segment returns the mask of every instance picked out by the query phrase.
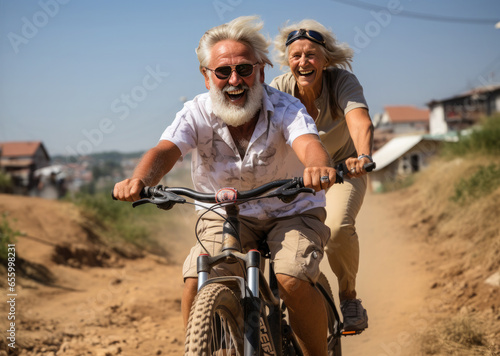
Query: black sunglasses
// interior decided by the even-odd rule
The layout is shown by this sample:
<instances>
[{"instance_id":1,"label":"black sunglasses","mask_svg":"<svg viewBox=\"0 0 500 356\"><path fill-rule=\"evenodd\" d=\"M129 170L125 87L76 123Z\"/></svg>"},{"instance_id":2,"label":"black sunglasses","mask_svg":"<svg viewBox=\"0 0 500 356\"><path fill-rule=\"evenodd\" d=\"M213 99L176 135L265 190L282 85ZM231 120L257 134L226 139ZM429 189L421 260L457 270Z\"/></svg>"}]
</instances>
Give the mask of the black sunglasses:
<instances>
[{"instance_id":1,"label":"black sunglasses","mask_svg":"<svg viewBox=\"0 0 500 356\"><path fill-rule=\"evenodd\" d=\"M301 38L305 38L311 41L319 44L325 47L325 41L323 36L318 32L313 30L309 30L302 29L290 32L287 38L285 45L288 46L295 41Z\"/></svg>"},{"instance_id":2,"label":"black sunglasses","mask_svg":"<svg viewBox=\"0 0 500 356\"><path fill-rule=\"evenodd\" d=\"M207 67L205 69L212 71L218 79L224 80L228 79L231 75L234 70L241 77L247 77L253 74L254 68L258 63L254 64L245 64L231 65L218 67L214 70Z\"/></svg>"}]
</instances>

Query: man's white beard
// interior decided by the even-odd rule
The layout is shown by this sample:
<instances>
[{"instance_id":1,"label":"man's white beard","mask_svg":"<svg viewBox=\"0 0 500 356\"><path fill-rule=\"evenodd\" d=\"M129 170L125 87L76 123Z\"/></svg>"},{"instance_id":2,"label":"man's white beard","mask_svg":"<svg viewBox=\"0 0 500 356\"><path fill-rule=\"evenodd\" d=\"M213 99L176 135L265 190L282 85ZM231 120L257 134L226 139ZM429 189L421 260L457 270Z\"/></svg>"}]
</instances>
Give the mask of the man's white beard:
<instances>
[{"instance_id":1,"label":"man's white beard","mask_svg":"<svg viewBox=\"0 0 500 356\"><path fill-rule=\"evenodd\" d=\"M238 127L248 122L256 115L262 104L263 92L263 86L259 79L260 72L256 72L255 84L250 88L245 85L240 85L239 87L235 87L228 84L220 91L213 82L211 77L209 78L210 82L210 89L209 91L212 102L212 109L215 115L221 118L228 126ZM238 89L248 90L246 92L247 97L244 106L242 107L232 104L225 94L225 92L237 90Z\"/></svg>"}]
</instances>

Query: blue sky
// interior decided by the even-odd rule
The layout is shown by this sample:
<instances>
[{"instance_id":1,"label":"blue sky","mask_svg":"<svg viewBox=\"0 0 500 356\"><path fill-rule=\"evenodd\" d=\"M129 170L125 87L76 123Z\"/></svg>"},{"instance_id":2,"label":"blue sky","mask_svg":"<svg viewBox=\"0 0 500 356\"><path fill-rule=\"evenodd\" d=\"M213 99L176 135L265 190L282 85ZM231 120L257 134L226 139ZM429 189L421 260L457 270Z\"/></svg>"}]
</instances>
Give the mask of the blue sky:
<instances>
[{"instance_id":1,"label":"blue sky","mask_svg":"<svg viewBox=\"0 0 500 356\"><path fill-rule=\"evenodd\" d=\"M242 15L259 15L265 23L264 32L273 38L286 20L296 21L306 18L316 19L334 32L339 41L347 43L356 50L352 69L363 86L372 117L388 105L413 105L421 107L433 99L443 99L484 84L500 81L500 29L495 29L495 21L500 21L500 2L496 0L356 0L349 3L345 0L294 1L230 0L141 1L53 0L25 1L0 0L0 141L23 140L42 140L50 154L83 154L114 150L129 152L148 149L156 144L160 135L181 107L183 98L190 99L206 90L194 50L200 38L207 29ZM266 70L266 83L281 72L278 65ZM479 24L469 19L479 19Z\"/></svg>"}]
</instances>

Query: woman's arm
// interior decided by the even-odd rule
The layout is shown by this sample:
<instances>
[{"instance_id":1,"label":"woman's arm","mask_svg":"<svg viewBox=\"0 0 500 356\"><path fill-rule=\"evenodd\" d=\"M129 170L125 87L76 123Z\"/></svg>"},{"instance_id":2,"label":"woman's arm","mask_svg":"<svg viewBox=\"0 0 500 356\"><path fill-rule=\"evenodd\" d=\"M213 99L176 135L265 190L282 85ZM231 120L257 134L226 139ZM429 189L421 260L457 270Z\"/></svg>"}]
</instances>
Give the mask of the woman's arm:
<instances>
[{"instance_id":1,"label":"woman's arm","mask_svg":"<svg viewBox=\"0 0 500 356\"><path fill-rule=\"evenodd\" d=\"M367 110L364 108L357 108L350 111L346 114L346 120L350 135L354 143L358 156L362 154L370 155L371 157L373 145L373 125ZM366 157L359 160L355 158L349 158L346 162L347 166L350 170L355 167L357 173L352 173L351 176L358 176L366 173L362 167L365 164L371 161Z\"/></svg>"}]
</instances>

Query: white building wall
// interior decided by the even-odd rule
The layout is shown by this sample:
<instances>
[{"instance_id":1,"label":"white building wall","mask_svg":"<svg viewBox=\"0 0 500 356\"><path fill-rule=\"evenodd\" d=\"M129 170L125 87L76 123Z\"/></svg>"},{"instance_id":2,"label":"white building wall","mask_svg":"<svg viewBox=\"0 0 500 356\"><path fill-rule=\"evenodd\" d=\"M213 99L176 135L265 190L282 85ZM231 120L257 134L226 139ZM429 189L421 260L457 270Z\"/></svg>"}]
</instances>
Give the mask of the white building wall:
<instances>
[{"instance_id":1,"label":"white building wall","mask_svg":"<svg viewBox=\"0 0 500 356\"><path fill-rule=\"evenodd\" d=\"M391 123L390 122L390 118L389 116L385 111L382 115L381 119L380 120L380 124L382 125Z\"/></svg>"},{"instance_id":2,"label":"white building wall","mask_svg":"<svg viewBox=\"0 0 500 356\"><path fill-rule=\"evenodd\" d=\"M446 134L448 131L448 127L445 120L444 106L442 104L438 104L431 109L429 119L430 120L429 125L430 134L433 135Z\"/></svg>"}]
</instances>

